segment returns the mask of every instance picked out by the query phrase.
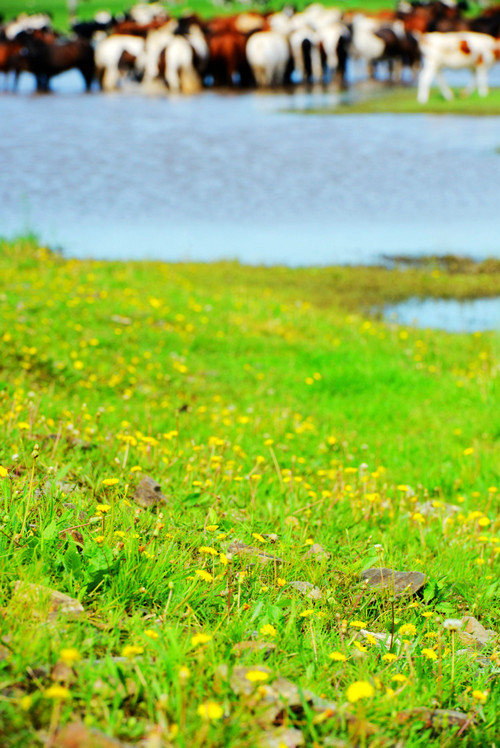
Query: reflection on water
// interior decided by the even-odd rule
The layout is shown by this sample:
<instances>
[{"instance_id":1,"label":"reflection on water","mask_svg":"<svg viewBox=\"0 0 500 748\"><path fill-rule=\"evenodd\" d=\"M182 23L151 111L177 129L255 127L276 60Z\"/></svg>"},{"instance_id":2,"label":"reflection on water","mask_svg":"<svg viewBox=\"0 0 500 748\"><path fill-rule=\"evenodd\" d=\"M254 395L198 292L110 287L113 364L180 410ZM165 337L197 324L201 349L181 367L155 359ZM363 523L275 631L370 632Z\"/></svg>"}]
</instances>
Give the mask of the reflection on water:
<instances>
[{"instance_id":1,"label":"reflection on water","mask_svg":"<svg viewBox=\"0 0 500 748\"><path fill-rule=\"evenodd\" d=\"M168 260L235 258L248 263L299 265L378 262L382 255L461 254L479 259L500 255L498 199L500 192L500 160L494 150L499 146L500 118L473 118L385 115L328 117L279 113L291 103L288 95L223 95L210 92L191 98L68 94L62 96L0 95L2 159L0 174L0 233L7 235L31 228L52 244L62 246L67 255L120 259L147 257ZM331 105L336 93L299 93L297 102Z\"/></svg>"},{"instance_id":2,"label":"reflection on water","mask_svg":"<svg viewBox=\"0 0 500 748\"><path fill-rule=\"evenodd\" d=\"M465 332L475 332L491 330L500 330L500 297L495 298L484 298L467 301L459 301L452 299L423 299L413 298L396 305L388 305L383 308L383 315L385 320L422 328L428 328L439 329L454 333Z\"/></svg>"}]
</instances>

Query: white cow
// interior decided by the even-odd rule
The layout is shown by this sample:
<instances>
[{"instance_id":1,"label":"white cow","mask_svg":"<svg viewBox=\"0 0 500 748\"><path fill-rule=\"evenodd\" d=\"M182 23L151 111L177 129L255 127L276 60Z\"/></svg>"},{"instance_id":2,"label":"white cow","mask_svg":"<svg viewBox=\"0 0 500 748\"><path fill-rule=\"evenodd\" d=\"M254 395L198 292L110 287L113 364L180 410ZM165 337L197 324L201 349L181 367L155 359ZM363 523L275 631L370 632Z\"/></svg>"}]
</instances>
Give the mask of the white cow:
<instances>
[{"instance_id":1,"label":"white cow","mask_svg":"<svg viewBox=\"0 0 500 748\"><path fill-rule=\"evenodd\" d=\"M193 48L187 39L180 35L176 35L169 43L163 53L165 70L165 81L172 93L184 93L189 94L194 93L200 90L202 86L202 81L194 65L195 60Z\"/></svg>"},{"instance_id":2,"label":"white cow","mask_svg":"<svg viewBox=\"0 0 500 748\"><path fill-rule=\"evenodd\" d=\"M283 35L275 31L264 31L255 33L249 38L246 49L247 59L259 87L279 86L284 84L286 71L290 60L290 49L288 41Z\"/></svg>"},{"instance_id":3,"label":"white cow","mask_svg":"<svg viewBox=\"0 0 500 748\"><path fill-rule=\"evenodd\" d=\"M120 63L122 56L126 54L135 59L135 68L138 73L143 72L145 63L144 54L144 38L129 35L111 35L97 44L95 51L95 60L97 77L104 91L111 91L116 89L120 81L125 75L125 71L120 69Z\"/></svg>"},{"instance_id":4,"label":"white cow","mask_svg":"<svg viewBox=\"0 0 500 748\"><path fill-rule=\"evenodd\" d=\"M486 34L474 32L433 32L422 35L420 45L423 61L418 84L418 100L421 104L428 102L431 84L435 78L444 98L448 100L453 99L453 93L443 75L442 70L447 68L458 69L470 69L474 76L466 90L469 94L477 87L480 96L486 96L488 92L488 69L500 60L500 41Z\"/></svg>"}]
</instances>

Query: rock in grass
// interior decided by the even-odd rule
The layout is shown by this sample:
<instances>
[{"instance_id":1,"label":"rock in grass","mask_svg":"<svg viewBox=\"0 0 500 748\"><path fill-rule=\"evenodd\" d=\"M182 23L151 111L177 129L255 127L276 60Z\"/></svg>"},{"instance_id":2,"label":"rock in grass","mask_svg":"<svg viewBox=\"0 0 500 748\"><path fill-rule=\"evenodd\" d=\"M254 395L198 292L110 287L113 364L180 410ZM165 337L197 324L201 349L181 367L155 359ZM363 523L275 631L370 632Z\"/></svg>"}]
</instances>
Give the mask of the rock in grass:
<instances>
[{"instance_id":1,"label":"rock in grass","mask_svg":"<svg viewBox=\"0 0 500 748\"><path fill-rule=\"evenodd\" d=\"M19 580L13 583L14 587L14 592L11 603L23 608L28 618L37 618L50 621L55 619L60 616L71 617L79 617L84 613L84 609L79 601L65 594L42 585L33 584Z\"/></svg>"},{"instance_id":2,"label":"rock in grass","mask_svg":"<svg viewBox=\"0 0 500 748\"><path fill-rule=\"evenodd\" d=\"M464 627L463 629L458 631L458 636L461 642L470 646L475 649L481 649L498 635L494 630L487 630L477 619L472 616L464 616L462 620Z\"/></svg>"},{"instance_id":3,"label":"rock in grass","mask_svg":"<svg viewBox=\"0 0 500 748\"><path fill-rule=\"evenodd\" d=\"M122 742L92 728L86 726L80 722L75 722L67 725L57 732L53 744L54 748L131 748L130 744Z\"/></svg>"},{"instance_id":4,"label":"rock in grass","mask_svg":"<svg viewBox=\"0 0 500 748\"><path fill-rule=\"evenodd\" d=\"M360 573L361 579L366 582L368 586L374 589L386 590L392 595L396 597L407 595L413 595L424 586L426 579L426 575L421 572L413 571L396 571L392 569L384 568L371 568Z\"/></svg>"},{"instance_id":5,"label":"rock in grass","mask_svg":"<svg viewBox=\"0 0 500 748\"><path fill-rule=\"evenodd\" d=\"M319 588L311 583L306 581L299 581L290 582L289 586L295 589L307 598L313 600L319 600L322 598L322 594Z\"/></svg>"},{"instance_id":6,"label":"rock in grass","mask_svg":"<svg viewBox=\"0 0 500 748\"><path fill-rule=\"evenodd\" d=\"M138 505L144 508L152 508L161 503L165 504L169 503L167 497L162 493L160 484L159 484L152 478L146 475L139 484L133 498Z\"/></svg>"},{"instance_id":7,"label":"rock in grass","mask_svg":"<svg viewBox=\"0 0 500 748\"><path fill-rule=\"evenodd\" d=\"M468 724L473 724L473 720L466 714L456 710L432 709L425 707L416 707L397 714L397 721L403 723L413 719L417 719L426 723L426 727L437 729L443 729L451 726L462 727Z\"/></svg>"},{"instance_id":8,"label":"rock in grass","mask_svg":"<svg viewBox=\"0 0 500 748\"><path fill-rule=\"evenodd\" d=\"M311 559L319 562L329 560L332 554L327 551L319 544L316 543L312 545L304 555L304 559Z\"/></svg>"},{"instance_id":9,"label":"rock in grass","mask_svg":"<svg viewBox=\"0 0 500 748\"><path fill-rule=\"evenodd\" d=\"M259 748L296 748L305 744L305 740L301 731L297 729L281 727L281 728L264 731L258 743Z\"/></svg>"},{"instance_id":10,"label":"rock in grass","mask_svg":"<svg viewBox=\"0 0 500 748\"><path fill-rule=\"evenodd\" d=\"M228 553L242 557L252 557L254 558L264 565L271 562L278 564L284 563L282 559L253 546L247 545L238 540L234 540L229 546L227 550Z\"/></svg>"}]
</instances>

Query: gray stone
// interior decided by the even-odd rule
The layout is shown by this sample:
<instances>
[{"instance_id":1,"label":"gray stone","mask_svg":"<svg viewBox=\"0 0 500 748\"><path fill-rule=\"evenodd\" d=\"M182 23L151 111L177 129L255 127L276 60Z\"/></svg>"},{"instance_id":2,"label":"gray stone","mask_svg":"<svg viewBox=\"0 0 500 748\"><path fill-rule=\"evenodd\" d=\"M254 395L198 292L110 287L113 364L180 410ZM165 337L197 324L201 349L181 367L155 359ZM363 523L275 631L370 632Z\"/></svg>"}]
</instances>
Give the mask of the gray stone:
<instances>
[{"instance_id":1,"label":"gray stone","mask_svg":"<svg viewBox=\"0 0 500 748\"><path fill-rule=\"evenodd\" d=\"M144 508L152 508L160 504L167 504L168 500L161 490L161 486L152 478L146 475L139 484L133 498L138 505Z\"/></svg>"},{"instance_id":2,"label":"gray stone","mask_svg":"<svg viewBox=\"0 0 500 748\"><path fill-rule=\"evenodd\" d=\"M424 586L426 579L426 575L421 572L413 571L396 571L392 569L384 568L372 568L361 572L361 579L373 589L386 590L393 596L398 597L405 595L413 595Z\"/></svg>"}]
</instances>

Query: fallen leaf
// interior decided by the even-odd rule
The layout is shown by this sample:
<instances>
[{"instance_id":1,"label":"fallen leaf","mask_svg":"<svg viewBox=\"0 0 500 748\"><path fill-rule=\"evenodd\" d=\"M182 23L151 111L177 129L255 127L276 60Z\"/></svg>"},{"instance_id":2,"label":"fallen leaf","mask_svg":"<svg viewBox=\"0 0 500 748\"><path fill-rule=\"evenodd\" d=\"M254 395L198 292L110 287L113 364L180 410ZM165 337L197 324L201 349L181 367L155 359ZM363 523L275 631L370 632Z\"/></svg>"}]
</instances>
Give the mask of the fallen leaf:
<instances>
[{"instance_id":1,"label":"fallen leaf","mask_svg":"<svg viewBox=\"0 0 500 748\"><path fill-rule=\"evenodd\" d=\"M167 497L162 493L160 485L152 478L148 476L145 476L138 485L135 493L133 499L138 505L144 508L152 508L161 503L165 504L168 503Z\"/></svg>"},{"instance_id":2,"label":"fallen leaf","mask_svg":"<svg viewBox=\"0 0 500 748\"><path fill-rule=\"evenodd\" d=\"M39 618L45 620L53 620L60 615L71 617L79 617L84 613L84 609L79 601L65 594L42 585L33 584L19 580L13 583L14 587L14 593L10 603L23 607L24 615L30 618Z\"/></svg>"},{"instance_id":3,"label":"fallen leaf","mask_svg":"<svg viewBox=\"0 0 500 748\"><path fill-rule=\"evenodd\" d=\"M306 581L295 581L289 583L289 586L292 587L302 594L307 598L313 600L319 600L322 598L322 594L319 588L315 586L311 583Z\"/></svg>"},{"instance_id":4,"label":"fallen leaf","mask_svg":"<svg viewBox=\"0 0 500 748\"><path fill-rule=\"evenodd\" d=\"M399 597L405 595L413 595L424 586L426 579L426 575L420 572L414 571L396 571L392 569L384 568L371 568L360 573L361 578L370 588L388 590L392 596Z\"/></svg>"}]
</instances>

